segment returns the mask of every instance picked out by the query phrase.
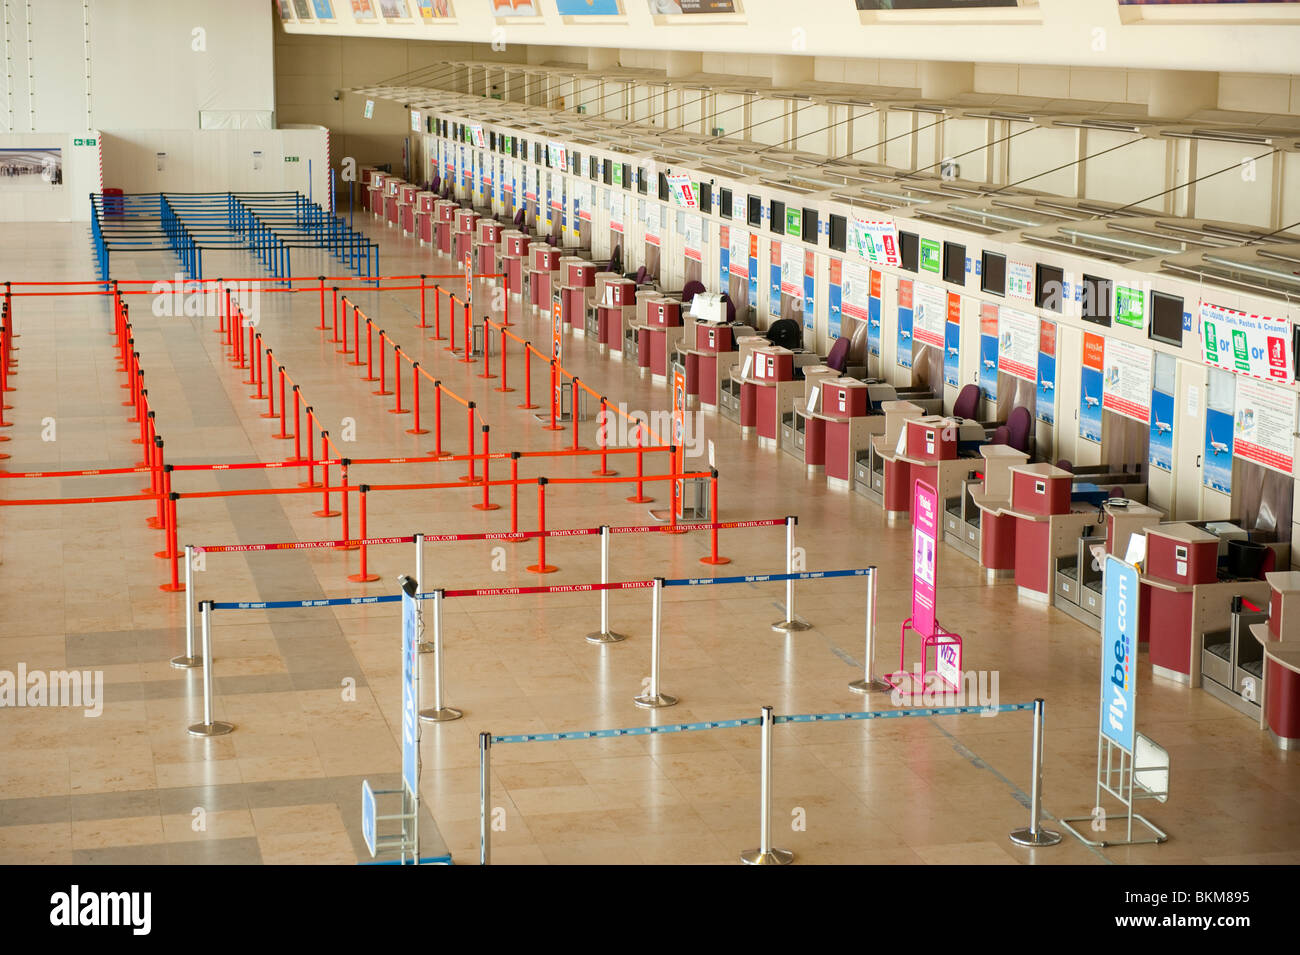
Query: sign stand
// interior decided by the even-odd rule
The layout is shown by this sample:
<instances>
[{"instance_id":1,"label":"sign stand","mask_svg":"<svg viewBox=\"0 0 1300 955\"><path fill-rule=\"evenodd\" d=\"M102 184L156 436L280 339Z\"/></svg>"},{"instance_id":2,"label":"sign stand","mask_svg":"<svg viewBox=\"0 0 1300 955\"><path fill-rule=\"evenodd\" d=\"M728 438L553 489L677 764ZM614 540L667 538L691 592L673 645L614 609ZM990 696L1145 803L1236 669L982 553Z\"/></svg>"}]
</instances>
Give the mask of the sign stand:
<instances>
[{"instance_id":1,"label":"sign stand","mask_svg":"<svg viewBox=\"0 0 1300 955\"><path fill-rule=\"evenodd\" d=\"M900 627L899 670L883 678L895 692L905 697L918 697L926 692L930 674L934 673L950 693L960 691L962 676L962 640L960 636L943 628L936 619L936 600L939 512L938 492L927 483L919 480L914 483L913 508L913 553L912 614ZM908 630L920 636L920 654L919 673L909 674L905 663ZM930 670L929 661L931 649L935 658L934 671Z\"/></svg>"},{"instance_id":2,"label":"sign stand","mask_svg":"<svg viewBox=\"0 0 1300 955\"><path fill-rule=\"evenodd\" d=\"M1163 803L1168 797L1169 759L1166 751L1136 731L1136 677L1140 588L1137 568L1112 554L1107 557L1103 577L1102 662L1096 788L1092 815L1059 819L1063 827L1090 847L1164 843L1168 835L1133 809L1137 799L1155 799ZM1089 821L1094 832L1105 832L1107 823L1121 819L1126 823L1124 839L1089 839L1070 823ZM1127 811L1119 816L1106 816L1100 802L1103 791L1119 801ZM1145 827L1148 837L1134 839L1134 821Z\"/></svg>"},{"instance_id":3,"label":"sign stand","mask_svg":"<svg viewBox=\"0 0 1300 955\"><path fill-rule=\"evenodd\" d=\"M405 575L399 578L402 590L402 788L397 790L373 790L367 779L362 782L362 829L366 844L373 858L379 851L399 851L401 864L406 864L408 853L412 864L420 864L419 841L420 721L418 717L419 685L419 649L422 633L422 613L417 598L417 581ZM399 795L401 799L400 813L377 815L377 797ZM378 822L401 820L401 834L380 838L378 834Z\"/></svg>"}]
</instances>

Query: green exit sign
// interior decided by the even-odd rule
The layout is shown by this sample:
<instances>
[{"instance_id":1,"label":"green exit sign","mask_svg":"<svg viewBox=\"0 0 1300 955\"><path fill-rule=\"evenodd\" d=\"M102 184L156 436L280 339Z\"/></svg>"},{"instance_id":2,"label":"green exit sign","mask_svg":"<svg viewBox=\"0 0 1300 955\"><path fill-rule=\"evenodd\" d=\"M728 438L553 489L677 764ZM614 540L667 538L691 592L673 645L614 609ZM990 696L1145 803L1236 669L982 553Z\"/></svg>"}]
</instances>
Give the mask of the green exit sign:
<instances>
[{"instance_id":1,"label":"green exit sign","mask_svg":"<svg viewBox=\"0 0 1300 955\"><path fill-rule=\"evenodd\" d=\"M287 163L291 162L295 163L300 161L299 156L285 156L283 160Z\"/></svg>"},{"instance_id":2,"label":"green exit sign","mask_svg":"<svg viewBox=\"0 0 1300 955\"><path fill-rule=\"evenodd\" d=\"M96 139L92 138L86 139L80 138L76 138L72 141L74 146L96 146Z\"/></svg>"}]
</instances>

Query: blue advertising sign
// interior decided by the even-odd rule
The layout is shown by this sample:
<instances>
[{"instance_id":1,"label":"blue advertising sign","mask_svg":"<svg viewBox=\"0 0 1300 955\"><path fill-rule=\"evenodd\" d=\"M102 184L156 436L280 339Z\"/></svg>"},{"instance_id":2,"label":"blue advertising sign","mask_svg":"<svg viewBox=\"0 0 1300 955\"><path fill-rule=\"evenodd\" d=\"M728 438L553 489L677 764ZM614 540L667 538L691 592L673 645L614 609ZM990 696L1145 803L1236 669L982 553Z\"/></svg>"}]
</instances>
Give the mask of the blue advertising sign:
<instances>
[{"instance_id":1,"label":"blue advertising sign","mask_svg":"<svg viewBox=\"0 0 1300 955\"><path fill-rule=\"evenodd\" d=\"M376 855L377 849L376 824L376 812L375 795L367 779L362 782L362 832L364 841L372 858Z\"/></svg>"},{"instance_id":2,"label":"blue advertising sign","mask_svg":"<svg viewBox=\"0 0 1300 955\"><path fill-rule=\"evenodd\" d=\"M781 304L782 292L781 287L782 269L780 261L780 244L773 241L770 259L769 278L770 287L769 292L769 315L775 318L779 318L781 314Z\"/></svg>"},{"instance_id":3,"label":"blue advertising sign","mask_svg":"<svg viewBox=\"0 0 1300 955\"><path fill-rule=\"evenodd\" d=\"M1055 420L1055 398L1057 331L1056 324L1049 322L1042 322L1040 326L1040 340L1037 375L1035 418L1052 426Z\"/></svg>"},{"instance_id":4,"label":"blue advertising sign","mask_svg":"<svg viewBox=\"0 0 1300 955\"><path fill-rule=\"evenodd\" d=\"M618 0L557 0L557 9L559 14L563 16L618 16L622 14Z\"/></svg>"},{"instance_id":5,"label":"blue advertising sign","mask_svg":"<svg viewBox=\"0 0 1300 955\"><path fill-rule=\"evenodd\" d=\"M729 289L730 267L729 228L724 226L721 230L721 236L719 246L719 288L725 291Z\"/></svg>"},{"instance_id":6,"label":"blue advertising sign","mask_svg":"<svg viewBox=\"0 0 1300 955\"><path fill-rule=\"evenodd\" d=\"M402 596L402 720L403 780L408 790L413 796L418 794L419 778L418 725L418 687L417 682L418 652L417 601L403 591Z\"/></svg>"},{"instance_id":7,"label":"blue advertising sign","mask_svg":"<svg viewBox=\"0 0 1300 955\"><path fill-rule=\"evenodd\" d=\"M960 329L960 324L953 322L946 322L945 329L944 380L946 385L955 387L959 385Z\"/></svg>"},{"instance_id":8,"label":"blue advertising sign","mask_svg":"<svg viewBox=\"0 0 1300 955\"><path fill-rule=\"evenodd\" d=\"M914 312L912 308L904 308L900 306L898 310L896 364L901 367L911 368L913 363L913 346L912 337Z\"/></svg>"},{"instance_id":9,"label":"blue advertising sign","mask_svg":"<svg viewBox=\"0 0 1300 955\"><path fill-rule=\"evenodd\" d=\"M1203 485L1229 495L1232 489L1232 472L1234 425L1232 414L1207 408L1205 439L1203 453Z\"/></svg>"},{"instance_id":10,"label":"blue advertising sign","mask_svg":"<svg viewBox=\"0 0 1300 955\"><path fill-rule=\"evenodd\" d=\"M1174 418L1174 396L1153 389L1151 403L1151 415L1149 439L1149 462L1152 467L1172 473L1172 453Z\"/></svg>"},{"instance_id":11,"label":"blue advertising sign","mask_svg":"<svg viewBox=\"0 0 1300 955\"><path fill-rule=\"evenodd\" d=\"M815 329L815 275L809 274L806 266L803 282L804 300L804 327L810 330Z\"/></svg>"},{"instance_id":12,"label":"blue advertising sign","mask_svg":"<svg viewBox=\"0 0 1300 955\"><path fill-rule=\"evenodd\" d=\"M881 356L881 297L877 295L871 295L868 301L868 334L867 338L869 355Z\"/></svg>"},{"instance_id":13,"label":"blue advertising sign","mask_svg":"<svg viewBox=\"0 0 1300 955\"><path fill-rule=\"evenodd\" d=\"M1102 370L1083 366L1081 370L1081 386L1079 410L1079 437L1098 443L1101 441L1102 419L1101 411L1103 376Z\"/></svg>"},{"instance_id":14,"label":"blue advertising sign","mask_svg":"<svg viewBox=\"0 0 1300 955\"><path fill-rule=\"evenodd\" d=\"M1113 555L1108 555L1104 569L1103 584L1101 703L1101 733L1124 750L1133 753L1136 734L1135 705L1136 669L1138 650L1139 582L1137 569Z\"/></svg>"},{"instance_id":15,"label":"blue advertising sign","mask_svg":"<svg viewBox=\"0 0 1300 955\"><path fill-rule=\"evenodd\" d=\"M839 260L832 259L830 266L830 281L828 287L828 335L833 340L839 338L841 334L842 322L842 288L841 284L842 266Z\"/></svg>"},{"instance_id":16,"label":"blue advertising sign","mask_svg":"<svg viewBox=\"0 0 1300 955\"><path fill-rule=\"evenodd\" d=\"M752 254L756 252L756 237L751 236L750 243L751 255L748 258L747 271L749 283L749 301L757 310L758 296L758 260L756 254Z\"/></svg>"},{"instance_id":17,"label":"blue advertising sign","mask_svg":"<svg viewBox=\"0 0 1300 955\"><path fill-rule=\"evenodd\" d=\"M982 333L980 341L980 355L979 386L985 397L989 400L997 400L998 366L999 341L997 334L986 334Z\"/></svg>"}]
</instances>

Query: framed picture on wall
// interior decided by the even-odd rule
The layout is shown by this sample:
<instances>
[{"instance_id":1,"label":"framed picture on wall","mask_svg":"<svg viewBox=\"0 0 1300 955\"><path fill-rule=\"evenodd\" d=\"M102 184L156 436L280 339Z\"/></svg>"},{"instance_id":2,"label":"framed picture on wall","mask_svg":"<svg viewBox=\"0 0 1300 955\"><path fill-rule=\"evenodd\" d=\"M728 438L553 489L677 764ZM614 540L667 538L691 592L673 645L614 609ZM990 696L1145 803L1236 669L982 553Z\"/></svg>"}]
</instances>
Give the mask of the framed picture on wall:
<instances>
[{"instance_id":1,"label":"framed picture on wall","mask_svg":"<svg viewBox=\"0 0 1300 955\"><path fill-rule=\"evenodd\" d=\"M312 3L317 20L334 20L335 16L331 0L312 0Z\"/></svg>"},{"instance_id":2,"label":"framed picture on wall","mask_svg":"<svg viewBox=\"0 0 1300 955\"><path fill-rule=\"evenodd\" d=\"M417 5L420 15L424 22L429 23L441 19L449 19L454 16L451 0L417 0Z\"/></svg>"},{"instance_id":3,"label":"framed picture on wall","mask_svg":"<svg viewBox=\"0 0 1300 955\"><path fill-rule=\"evenodd\" d=\"M310 0L293 0L294 11L298 19L302 21L309 21L313 19Z\"/></svg>"},{"instance_id":4,"label":"framed picture on wall","mask_svg":"<svg viewBox=\"0 0 1300 955\"><path fill-rule=\"evenodd\" d=\"M353 19L359 22L368 22L376 20L376 13L373 4L373 0L351 0L351 8Z\"/></svg>"},{"instance_id":5,"label":"framed picture on wall","mask_svg":"<svg viewBox=\"0 0 1300 955\"><path fill-rule=\"evenodd\" d=\"M380 13L385 20L405 20L410 19L410 11L408 5L407 0L379 0Z\"/></svg>"},{"instance_id":6,"label":"framed picture on wall","mask_svg":"<svg viewBox=\"0 0 1300 955\"><path fill-rule=\"evenodd\" d=\"M292 9L291 0L277 0L277 5L278 14L281 20L292 22L294 18Z\"/></svg>"}]
</instances>

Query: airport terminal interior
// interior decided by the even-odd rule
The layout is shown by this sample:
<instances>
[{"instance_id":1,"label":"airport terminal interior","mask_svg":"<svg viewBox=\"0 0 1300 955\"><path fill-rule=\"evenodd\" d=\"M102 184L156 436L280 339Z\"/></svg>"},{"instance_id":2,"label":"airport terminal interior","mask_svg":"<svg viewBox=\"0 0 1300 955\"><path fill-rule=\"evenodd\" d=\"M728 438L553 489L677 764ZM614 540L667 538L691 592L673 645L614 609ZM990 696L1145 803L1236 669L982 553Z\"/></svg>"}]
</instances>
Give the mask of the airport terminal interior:
<instances>
[{"instance_id":1,"label":"airport terminal interior","mask_svg":"<svg viewBox=\"0 0 1300 955\"><path fill-rule=\"evenodd\" d=\"M0 863L31 865L485 864L1290 865L1300 861L1300 511L1295 510L1300 303L1300 2L1061 0L0 0L6 73L0 136Z\"/></svg>"}]
</instances>

